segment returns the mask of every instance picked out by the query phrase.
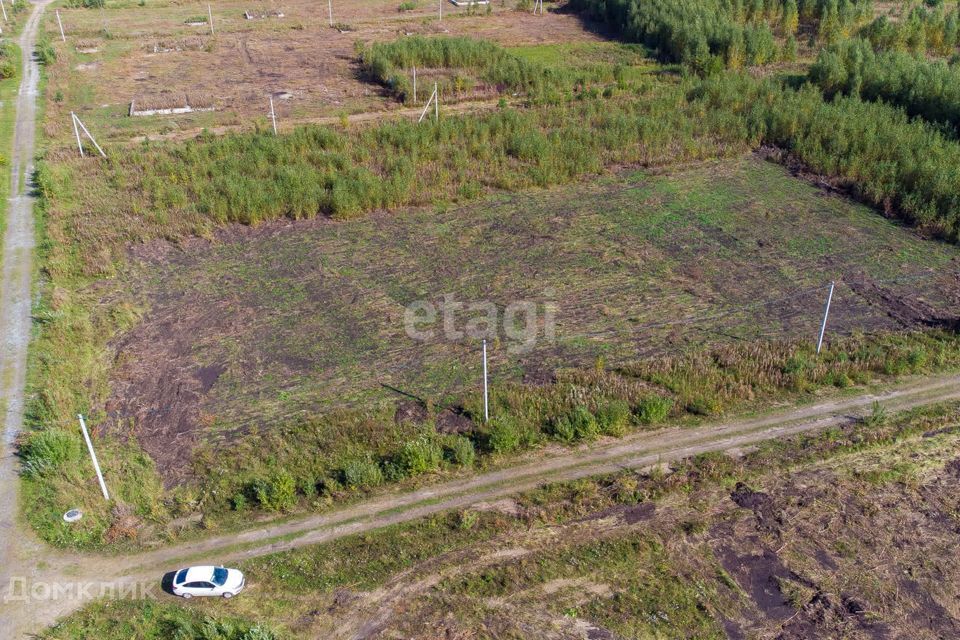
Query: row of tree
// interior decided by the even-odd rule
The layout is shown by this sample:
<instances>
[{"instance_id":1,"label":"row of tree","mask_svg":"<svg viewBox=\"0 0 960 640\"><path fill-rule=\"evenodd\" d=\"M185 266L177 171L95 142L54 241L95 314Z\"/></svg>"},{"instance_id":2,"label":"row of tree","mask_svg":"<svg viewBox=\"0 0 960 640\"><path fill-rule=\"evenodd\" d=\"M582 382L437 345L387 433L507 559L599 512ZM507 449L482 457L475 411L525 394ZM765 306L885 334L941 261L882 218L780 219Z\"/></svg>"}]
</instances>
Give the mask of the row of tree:
<instances>
[{"instance_id":1,"label":"row of tree","mask_svg":"<svg viewBox=\"0 0 960 640\"><path fill-rule=\"evenodd\" d=\"M945 13L942 7L931 9L920 6L912 7L906 18L895 22L890 20L885 16L880 16L860 31L860 35L870 41L875 49L887 51L900 51L918 53L928 52L941 55L950 55L960 43L960 27L956 10Z\"/></svg>"},{"instance_id":2,"label":"row of tree","mask_svg":"<svg viewBox=\"0 0 960 640\"><path fill-rule=\"evenodd\" d=\"M869 1L843 0L744 0L690 0L680 3L670 0L573 0L572 5L592 18L613 25L626 39L642 43L655 50L666 60L685 63L705 75L724 68L738 68L744 65L761 65L775 60L778 56L789 58L796 49L794 35L801 23L806 21L817 24L820 31L832 38L848 35L870 18L872 9ZM783 48L777 45L776 34L787 40Z\"/></svg>"},{"instance_id":3,"label":"row of tree","mask_svg":"<svg viewBox=\"0 0 960 640\"><path fill-rule=\"evenodd\" d=\"M875 101L879 100L903 108L909 115L920 117L930 122L942 124L955 136L960 130L960 67L897 51L876 52L868 40L852 39L824 48L807 75L829 98L839 94L860 96L863 100Z\"/></svg>"}]
</instances>

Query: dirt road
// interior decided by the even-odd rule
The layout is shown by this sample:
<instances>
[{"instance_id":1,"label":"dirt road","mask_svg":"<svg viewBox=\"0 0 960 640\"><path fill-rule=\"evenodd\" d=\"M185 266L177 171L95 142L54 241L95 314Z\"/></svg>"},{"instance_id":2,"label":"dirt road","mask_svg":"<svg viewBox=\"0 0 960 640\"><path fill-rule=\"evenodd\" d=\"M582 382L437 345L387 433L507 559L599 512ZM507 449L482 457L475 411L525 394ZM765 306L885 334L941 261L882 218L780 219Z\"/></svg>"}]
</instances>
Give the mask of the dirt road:
<instances>
[{"instance_id":1,"label":"dirt road","mask_svg":"<svg viewBox=\"0 0 960 640\"><path fill-rule=\"evenodd\" d=\"M226 535L136 555L100 558L47 551L42 562L24 563L26 572L13 593L0 585L0 619L18 628L6 638L38 630L102 593L159 594L158 582L163 573L190 562L233 563L249 558L323 542L514 494L548 482L562 481L625 469L637 469L710 451L723 451L747 447L762 441L836 426L868 411L875 400L892 412L949 400L960 400L960 374L943 377L913 380L881 394L865 394L787 410L755 418L693 428L674 428L639 434L608 444L561 451L544 459L433 486L406 494L390 494L328 514L304 517L240 533ZM51 599L50 594L59 591L64 596Z\"/></svg>"},{"instance_id":2,"label":"dirt road","mask_svg":"<svg viewBox=\"0 0 960 640\"><path fill-rule=\"evenodd\" d=\"M34 243L33 199L31 195L39 76L39 67L32 54L43 9L51 0L43 0L34 6L19 41L23 56L21 83L17 100L14 138L11 159L11 195L2 255L2 279L0 283L0 409L3 415L3 436L0 442L0 584L7 584L11 576L36 549L36 542L29 536L15 530L18 500L16 462L13 445L23 420L26 360L30 329L32 262ZM0 616L0 637L7 637L5 620ZM9 150L1 150L5 156Z\"/></svg>"}]
</instances>

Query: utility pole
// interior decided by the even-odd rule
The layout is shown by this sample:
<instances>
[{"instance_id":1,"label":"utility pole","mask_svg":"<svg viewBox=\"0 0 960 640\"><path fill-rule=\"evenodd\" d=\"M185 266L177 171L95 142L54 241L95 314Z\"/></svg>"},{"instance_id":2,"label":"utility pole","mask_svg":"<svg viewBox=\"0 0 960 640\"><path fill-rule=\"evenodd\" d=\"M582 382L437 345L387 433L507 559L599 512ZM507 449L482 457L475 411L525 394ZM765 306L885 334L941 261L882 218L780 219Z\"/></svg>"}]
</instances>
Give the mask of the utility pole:
<instances>
[{"instance_id":1,"label":"utility pole","mask_svg":"<svg viewBox=\"0 0 960 640\"><path fill-rule=\"evenodd\" d=\"M102 475L102 473L90 438L82 414L78 414L78 417L86 444L93 463L104 498L109 501L110 497Z\"/></svg>"},{"instance_id":2,"label":"utility pole","mask_svg":"<svg viewBox=\"0 0 960 640\"><path fill-rule=\"evenodd\" d=\"M487 350L487 342L484 338L482 343L483 347L483 383L484 405L484 422L489 422L489 404L488 381Z\"/></svg>"},{"instance_id":3,"label":"utility pole","mask_svg":"<svg viewBox=\"0 0 960 640\"><path fill-rule=\"evenodd\" d=\"M835 282L831 281L828 296L825 307L817 347L817 354L821 353L824 337L833 296L835 287Z\"/></svg>"}]
</instances>

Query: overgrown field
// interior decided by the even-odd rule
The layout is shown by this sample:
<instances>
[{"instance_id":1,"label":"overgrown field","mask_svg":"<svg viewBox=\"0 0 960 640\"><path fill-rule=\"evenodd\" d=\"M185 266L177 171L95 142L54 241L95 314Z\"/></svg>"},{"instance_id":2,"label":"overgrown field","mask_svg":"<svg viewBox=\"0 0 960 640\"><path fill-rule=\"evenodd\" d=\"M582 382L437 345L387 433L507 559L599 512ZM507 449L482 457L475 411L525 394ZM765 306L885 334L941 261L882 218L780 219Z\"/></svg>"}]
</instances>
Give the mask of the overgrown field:
<instances>
[{"instance_id":1,"label":"overgrown field","mask_svg":"<svg viewBox=\"0 0 960 640\"><path fill-rule=\"evenodd\" d=\"M955 556L957 499L960 414L955 403L891 416L881 411L818 435L767 443L739 458L712 453L650 470L549 486L513 498L341 540L245 562L249 591L235 600L182 607L166 600L92 605L47 633L45 638L125 638L136 629L141 637L164 637L190 620L208 619L209 638L267 637L216 633L218 626L273 628L280 637L350 637L363 632L378 637L423 637L431 632L453 637L611 638L773 636L788 638L901 636L932 638L952 635L960 623L951 588L960 574Z\"/></svg>"},{"instance_id":2,"label":"overgrown field","mask_svg":"<svg viewBox=\"0 0 960 640\"><path fill-rule=\"evenodd\" d=\"M49 381L32 405L31 417L66 438L25 457L40 460L27 484L34 523L60 544L142 543L142 527L202 510L210 527L220 513L229 523L250 507L284 511L311 503L327 506L379 485L486 464L487 454L505 454L552 442L574 442L695 415L714 416L809 388L858 384L880 375L941 369L955 365L955 342L949 334L835 343L837 350L819 361L810 355L828 279L843 278L834 303L831 334L950 323L956 294L953 246L930 244L844 198L821 191L771 163L749 157L664 175L626 173L593 185L574 185L528 197L502 196L478 205L413 210L351 221L241 228L176 246L155 241L135 250L112 283L54 295L37 355ZM492 302L500 315L514 301L531 301L535 315L519 334L492 336L494 427L479 426L479 336L445 337L440 319L424 341L413 340L405 328L404 308L420 299L442 307L445 293L464 303ZM112 434L100 453L127 508L107 513L74 465L81 443L72 433L77 410ZM792 343L731 352L712 387L713 355L643 363L639 358L737 338L747 341L799 337ZM89 510L81 528L53 524L67 502ZM50 230L72 219L90 226L105 224L102 218L84 218L73 203ZM77 263L59 247L50 256L64 260L54 278L67 278ZM623 379L590 372L591 368L629 366ZM172 494L163 493L154 463L169 486L199 476ZM133 328L108 348L102 343L118 325ZM475 314L463 312L453 328L463 332ZM564 367L572 369L555 385L540 387ZM551 335L543 324L546 307L554 308ZM51 205L66 201L65 190L48 195ZM94 296L110 305L89 314ZM742 369L750 361L764 362L759 370ZM80 354L65 368L66 350ZM228 464L230 473L208 472Z\"/></svg>"},{"instance_id":3,"label":"overgrown field","mask_svg":"<svg viewBox=\"0 0 960 640\"><path fill-rule=\"evenodd\" d=\"M42 200L44 286L32 359L29 422L39 430L22 443L32 522L53 542L88 546L143 543L142 532L165 539L170 519L204 513L204 527L233 526L251 508L282 511L351 499L386 482L409 482L497 462L499 456L551 442L577 442L669 420L687 422L826 387L841 387L901 373L923 373L956 366L954 245L926 240L841 197L846 193L930 235L955 242L960 232L960 146L950 126L948 72L936 62L898 57L898 73L863 84L881 63L844 54L844 38L860 34L880 59L902 49L944 56L956 48L956 13L912 8L894 24L875 19L869 2L781 2L606 3L586 1L572 4L676 64L658 66L639 45L600 42L573 17L551 12L537 24L523 7L457 18L448 37L429 21L387 30L379 7L343 6L362 18L364 36L317 38L316 27L267 17L241 22L228 3L215 18L222 37L192 34L193 6L115 7L98 18L80 7L68 14L70 45L47 44L51 146L36 176ZM370 121L226 135L214 130L188 142L129 145L124 136L145 130L117 104L83 110L100 99L96 79L109 69L120 77L112 94L160 84L174 88L212 73L209 58L247 62L222 73L232 88L250 82L241 113L273 94L280 104L296 98L302 70L260 76L281 51L296 51L301 67L320 64L320 77L358 90L337 98L344 111L389 107L372 79L408 99L408 67L422 66L423 80L466 95L481 81L503 99L472 115L444 112L438 121ZM498 314L517 301L531 302L533 336L492 333L495 422L481 426L477 397L479 333L412 340L403 312L417 300L437 305L446 293L466 303L489 301ZM80 411L98 426L106 467L120 482L116 509L98 507L88 475L73 465L80 451L73 420ZM810 354L826 282L840 280L830 336L862 330L940 328L927 333L883 334L838 341L819 359ZM74 109L114 135L107 159L76 158L60 116ZM745 153L756 149L831 188L821 190ZM87 508L84 524L69 530L53 522L67 505ZM812 74L791 61L830 43ZM220 469L225 460L232 473L183 484L195 469ZM658 177L653 169L718 159L694 170ZM330 104L303 89L311 114L332 114ZM332 42L330 67L316 61L316 42ZM219 115L184 120L188 127L229 123ZM172 104L179 87L144 104ZM732 341L745 345L702 350L690 346ZM676 352L676 358L650 363L649 355Z\"/></svg>"}]
</instances>

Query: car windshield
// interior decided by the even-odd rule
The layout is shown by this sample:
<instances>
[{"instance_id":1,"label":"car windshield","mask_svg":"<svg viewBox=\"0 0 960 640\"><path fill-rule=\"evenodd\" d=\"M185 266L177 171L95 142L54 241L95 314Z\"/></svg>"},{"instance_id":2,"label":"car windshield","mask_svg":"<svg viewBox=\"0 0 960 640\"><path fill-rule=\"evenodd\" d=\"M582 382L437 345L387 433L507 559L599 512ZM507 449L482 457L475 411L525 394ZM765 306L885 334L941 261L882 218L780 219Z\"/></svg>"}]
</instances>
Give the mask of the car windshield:
<instances>
[{"instance_id":1,"label":"car windshield","mask_svg":"<svg viewBox=\"0 0 960 640\"><path fill-rule=\"evenodd\" d=\"M181 569L176 575L174 580L175 584L182 584L185 580L187 572L187 569Z\"/></svg>"},{"instance_id":2,"label":"car windshield","mask_svg":"<svg viewBox=\"0 0 960 640\"><path fill-rule=\"evenodd\" d=\"M213 581L216 585L220 586L224 585L227 579L228 574L228 570L224 568L215 568L213 574Z\"/></svg>"}]
</instances>

